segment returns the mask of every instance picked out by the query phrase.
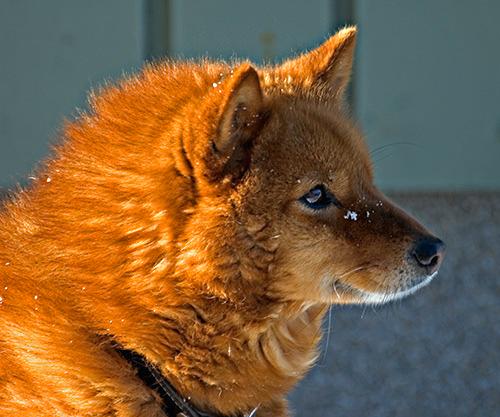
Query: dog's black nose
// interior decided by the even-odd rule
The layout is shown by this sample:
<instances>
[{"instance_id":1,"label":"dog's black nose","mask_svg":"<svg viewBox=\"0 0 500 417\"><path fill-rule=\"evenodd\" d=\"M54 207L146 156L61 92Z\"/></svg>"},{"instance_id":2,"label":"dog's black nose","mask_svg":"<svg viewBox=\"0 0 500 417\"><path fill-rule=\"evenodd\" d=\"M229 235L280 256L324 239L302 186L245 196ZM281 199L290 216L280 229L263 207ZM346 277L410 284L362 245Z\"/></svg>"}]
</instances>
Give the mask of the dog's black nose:
<instances>
[{"instance_id":1,"label":"dog's black nose","mask_svg":"<svg viewBox=\"0 0 500 417\"><path fill-rule=\"evenodd\" d=\"M438 270L444 257L445 251L445 244L440 239L433 237L426 237L417 241L412 251L412 255L416 260L419 266L425 269L428 274L433 274Z\"/></svg>"}]
</instances>

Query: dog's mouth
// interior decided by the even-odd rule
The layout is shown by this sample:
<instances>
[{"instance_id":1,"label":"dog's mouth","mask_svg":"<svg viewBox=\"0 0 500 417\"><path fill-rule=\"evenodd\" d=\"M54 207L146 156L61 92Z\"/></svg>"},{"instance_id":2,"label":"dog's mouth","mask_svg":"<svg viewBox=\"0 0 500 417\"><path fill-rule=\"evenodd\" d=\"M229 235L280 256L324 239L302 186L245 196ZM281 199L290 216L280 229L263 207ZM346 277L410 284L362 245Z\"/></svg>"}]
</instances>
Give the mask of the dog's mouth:
<instances>
[{"instance_id":1,"label":"dog's mouth","mask_svg":"<svg viewBox=\"0 0 500 417\"><path fill-rule=\"evenodd\" d=\"M380 305L393 301L402 299L411 295L431 282L437 274L438 270L432 274L415 279L412 280L412 284L403 288L399 288L395 290L379 291L367 291L339 281L335 281L332 286L333 288L333 297L340 300L343 299L349 302L353 302L361 304Z\"/></svg>"}]
</instances>

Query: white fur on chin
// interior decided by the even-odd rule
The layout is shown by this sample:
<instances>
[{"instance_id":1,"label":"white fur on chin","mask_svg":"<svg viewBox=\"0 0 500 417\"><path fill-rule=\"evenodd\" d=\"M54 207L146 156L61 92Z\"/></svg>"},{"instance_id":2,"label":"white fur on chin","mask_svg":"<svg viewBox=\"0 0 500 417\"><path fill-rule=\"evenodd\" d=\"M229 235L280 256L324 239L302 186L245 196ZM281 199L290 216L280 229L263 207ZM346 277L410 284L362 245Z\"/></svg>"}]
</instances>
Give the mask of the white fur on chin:
<instances>
[{"instance_id":1,"label":"white fur on chin","mask_svg":"<svg viewBox=\"0 0 500 417\"><path fill-rule=\"evenodd\" d=\"M429 284L432 280L437 274L437 271L432 274L428 276L422 281L416 285L410 288L405 290L392 293L387 293L371 292L357 290L362 294L361 302L365 304L383 304L390 301L401 299L408 296L412 294L421 288Z\"/></svg>"}]
</instances>

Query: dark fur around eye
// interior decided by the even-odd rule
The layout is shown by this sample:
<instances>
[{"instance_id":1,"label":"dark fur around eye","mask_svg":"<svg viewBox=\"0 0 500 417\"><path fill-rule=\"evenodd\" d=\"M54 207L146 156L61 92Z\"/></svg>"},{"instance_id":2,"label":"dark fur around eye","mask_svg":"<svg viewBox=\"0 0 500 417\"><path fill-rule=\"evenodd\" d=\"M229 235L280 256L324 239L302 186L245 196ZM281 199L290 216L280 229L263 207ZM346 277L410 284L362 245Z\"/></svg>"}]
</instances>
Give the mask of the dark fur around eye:
<instances>
[{"instance_id":1,"label":"dark fur around eye","mask_svg":"<svg viewBox=\"0 0 500 417\"><path fill-rule=\"evenodd\" d=\"M320 210L326 208L332 204L338 207L342 207L340 203L335 197L324 185L320 184L313 188L299 199L300 202L309 208L316 210Z\"/></svg>"}]
</instances>

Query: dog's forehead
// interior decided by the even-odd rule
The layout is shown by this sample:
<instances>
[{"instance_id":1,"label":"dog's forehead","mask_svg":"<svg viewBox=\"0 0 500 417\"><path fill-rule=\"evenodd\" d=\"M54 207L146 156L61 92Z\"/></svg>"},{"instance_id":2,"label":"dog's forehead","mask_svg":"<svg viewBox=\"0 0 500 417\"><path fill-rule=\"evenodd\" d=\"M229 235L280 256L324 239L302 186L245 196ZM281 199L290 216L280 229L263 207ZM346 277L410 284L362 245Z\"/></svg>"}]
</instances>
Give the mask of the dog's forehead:
<instances>
[{"instance_id":1,"label":"dog's forehead","mask_svg":"<svg viewBox=\"0 0 500 417\"><path fill-rule=\"evenodd\" d=\"M315 174L322 177L328 177L342 172L346 175L352 175L352 171L366 171L367 176L371 176L371 168L368 151L360 133L343 115L340 110L331 109L299 102L279 107L262 139L262 163L275 172L284 175L288 174L298 177L309 174Z\"/></svg>"}]
</instances>

